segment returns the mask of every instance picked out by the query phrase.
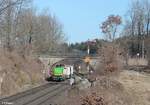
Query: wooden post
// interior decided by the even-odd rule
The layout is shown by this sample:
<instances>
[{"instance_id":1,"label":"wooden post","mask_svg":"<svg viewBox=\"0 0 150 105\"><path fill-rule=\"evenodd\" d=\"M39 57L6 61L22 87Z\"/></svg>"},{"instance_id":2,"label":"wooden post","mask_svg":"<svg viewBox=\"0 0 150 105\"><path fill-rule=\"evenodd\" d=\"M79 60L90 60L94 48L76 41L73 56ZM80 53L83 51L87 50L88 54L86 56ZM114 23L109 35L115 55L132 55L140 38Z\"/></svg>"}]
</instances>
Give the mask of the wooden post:
<instances>
[{"instance_id":1,"label":"wooden post","mask_svg":"<svg viewBox=\"0 0 150 105\"><path fill-rule=\"evenodd\" d=\"M145 47L144 40L143 38L142 45L142 58L144 59L145 52L144 51Z\"/></svg>"}]
</instances>

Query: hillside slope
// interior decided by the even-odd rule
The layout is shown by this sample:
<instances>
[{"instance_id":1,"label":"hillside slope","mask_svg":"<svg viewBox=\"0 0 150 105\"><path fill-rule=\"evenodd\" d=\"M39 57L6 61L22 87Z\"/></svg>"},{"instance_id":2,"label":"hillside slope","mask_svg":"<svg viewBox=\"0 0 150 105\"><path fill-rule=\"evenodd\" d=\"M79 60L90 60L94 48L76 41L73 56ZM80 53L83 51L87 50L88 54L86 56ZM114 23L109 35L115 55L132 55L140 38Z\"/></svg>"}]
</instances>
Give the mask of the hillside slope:
<instances>
[{"instance_id":1,"label":"hillside slope","mask_svg":"<svg viewBox=\"0 0 150 105\"><path fill-rule=\"evenodd\" d=\"M1 52L0 55L0 96L6 96L14 94L20 91L24 90L33 86L37 84L38 84L42 83L43 79L42 71L43 69L43 65L38 59L27 56L23 57L14 52L11 53L7 52Z\"/></svg>"}]
</instances>

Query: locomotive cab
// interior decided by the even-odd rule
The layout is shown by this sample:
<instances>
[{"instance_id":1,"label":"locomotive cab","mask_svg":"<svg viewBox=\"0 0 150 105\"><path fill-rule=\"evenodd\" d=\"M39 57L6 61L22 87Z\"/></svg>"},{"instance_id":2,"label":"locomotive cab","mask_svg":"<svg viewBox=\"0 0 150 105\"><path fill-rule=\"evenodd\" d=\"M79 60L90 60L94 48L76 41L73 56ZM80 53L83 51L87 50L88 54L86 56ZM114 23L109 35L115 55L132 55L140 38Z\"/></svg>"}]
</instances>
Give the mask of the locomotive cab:
<instances>
[{"instance_id":1,"label":"locomotive cab","mask_svg":"<svg viewBox=\"0 0 150 105\"><path fill-rule=\"evenodd\" d=\"M68 79L70 79L73 74L73 66L72 65L68 65L58 64L56 65L52 68L52 69L51 73L50 78L52 78L52 80L57 81L62 81Z\"/></svg>"}]
</instances>

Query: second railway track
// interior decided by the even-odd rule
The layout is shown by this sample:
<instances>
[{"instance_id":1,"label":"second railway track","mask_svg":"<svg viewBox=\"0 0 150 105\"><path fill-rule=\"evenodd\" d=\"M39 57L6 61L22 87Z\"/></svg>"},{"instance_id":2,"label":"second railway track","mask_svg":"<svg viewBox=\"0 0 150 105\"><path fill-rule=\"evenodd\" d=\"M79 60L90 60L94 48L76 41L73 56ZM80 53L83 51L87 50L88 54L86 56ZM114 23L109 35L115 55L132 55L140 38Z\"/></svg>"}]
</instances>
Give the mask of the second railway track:
<instances>
[{"instance_id":1,"label":"second railway track","mask_svg":"<svg viewBox=\"0 0 150 105\"><path fill-rule=\"evenodd\" d=\"M1 99L0 100L0 105L11 105L9 104L14 105L46 105L46 102L51 100L54 97L62 92L65 92L63 91L67 90L68 86L66 82L53 82L55 83L51 82L53 83L48 83L44 85L37 87L34 88L12 96ZM47 103L47 105L51 104L49 103Z\"/></svg>"}]
</instances>

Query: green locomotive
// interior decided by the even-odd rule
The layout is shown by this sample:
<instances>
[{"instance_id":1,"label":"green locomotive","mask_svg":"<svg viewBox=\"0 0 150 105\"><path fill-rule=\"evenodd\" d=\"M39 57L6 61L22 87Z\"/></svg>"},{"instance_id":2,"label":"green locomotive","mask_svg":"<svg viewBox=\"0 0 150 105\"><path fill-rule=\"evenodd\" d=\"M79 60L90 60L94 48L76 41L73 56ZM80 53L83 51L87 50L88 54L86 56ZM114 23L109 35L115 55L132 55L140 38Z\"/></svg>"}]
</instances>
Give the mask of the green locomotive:
<instances>
[{"instance_id":1,"label":"green locomotive","mask_svg":"<svg viewBox=\"0 0 150 105\"><path fill-rule=\"evenodd\" d=\"M58 65L55 67L54 68L52 71L52 75L51 75L53 80L59 81L63 81L64 79L63 73L64 69L64 67L62 66L58 66Z\"/></svg>"},{"instance_id":2,"label":"green locomotive","mask_svg":"<svg viewBox=\"0 0 150 105\"><path fill-rule=\"evenodd\" d=\"M63 80L67 79L71 78L71 75L73 75L73 66L69 65L63 65L59 64L61 65L57 65L52 68L50 72L50 77L52 80L59 81L65 81Z\"/></svg>"}]
</instances>

